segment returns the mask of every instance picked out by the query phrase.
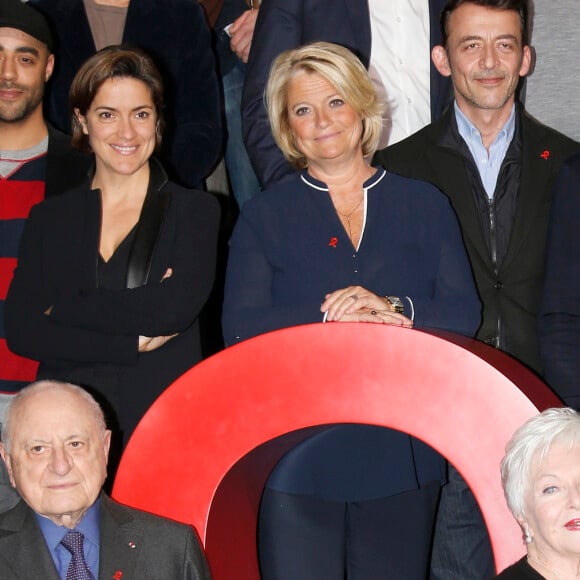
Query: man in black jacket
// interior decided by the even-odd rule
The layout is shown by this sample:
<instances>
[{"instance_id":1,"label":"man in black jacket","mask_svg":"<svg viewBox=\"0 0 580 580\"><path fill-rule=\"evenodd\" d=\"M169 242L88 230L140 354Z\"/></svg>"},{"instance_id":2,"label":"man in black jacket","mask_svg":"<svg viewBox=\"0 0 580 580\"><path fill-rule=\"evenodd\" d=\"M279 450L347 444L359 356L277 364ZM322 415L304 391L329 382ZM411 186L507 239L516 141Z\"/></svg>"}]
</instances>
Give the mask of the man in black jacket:
<instances>
[{"instance_id":1,"label":"man in black jacket","mask_svg":"<svg viewBox=\"0 0 580 580\"><path fill-rule=\"evenodd\" d=\"M40 14L19 0L2 0L0 7L0 266L0 425L5 407L11 396L24 385L35 379L37 363L15 355L7 349L3 325L4 300L16 262L21 233L30 208L45 197L60 193L79 183L87 173L89 158L71 148L68 137L46 125L42 111L44 88L54 69L54 56L52 52L52 40L47 23ZM8 484L4 467L0 465L0 511L9 507L17 499Z\"/></svg>"},{"instance_id":2,"label":"man in black jacket","mask_svg":"<svg viewBox=\"0 0 580 580\"><path fill-rule=\"evenodd\" d=\"M479 339L512 355L536 371L541 372L536 326L544 269L544 258L551 186L563 160L579 148L579 144L533 120L516 102L515 95L519 79L528 73L531 58L527 38L527 0L449 0L441 16L443 45L433 48L432 57L439 72L452 80L455 102L440 119L403 141L378 153L375 159L391 171L434 183L449 197L459 220L483 306L483 319L477 335ZM478 516L476 504L466 485L454 469L450 469L450 484L444 488L434 547L434 578L487 578L492 575L491 558L482 520Z\"/></svg>"}]
</instances>

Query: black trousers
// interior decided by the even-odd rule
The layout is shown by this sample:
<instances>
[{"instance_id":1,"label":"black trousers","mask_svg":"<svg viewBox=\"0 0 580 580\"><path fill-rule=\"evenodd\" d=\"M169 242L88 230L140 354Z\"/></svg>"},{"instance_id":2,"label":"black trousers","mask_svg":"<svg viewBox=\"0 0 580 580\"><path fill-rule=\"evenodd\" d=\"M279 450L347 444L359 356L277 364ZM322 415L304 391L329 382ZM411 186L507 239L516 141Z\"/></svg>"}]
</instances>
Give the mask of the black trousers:
<instances>
[{"instance_id":1,"label":"black trousers","mask_svg":"<svg viewBox=\"0 0 580 580\"><path fill-rule=\"evenodd\" d=\"M430 554L434 524L441 484L437 481L425 485L418 489L385 498L356 502L327 501L311 496L292 494L266 488L263 495L258 528L258 544L262 580L375 580L379 579L402 580L424 580L428 577Z\"/></svg>"}]
</instances>

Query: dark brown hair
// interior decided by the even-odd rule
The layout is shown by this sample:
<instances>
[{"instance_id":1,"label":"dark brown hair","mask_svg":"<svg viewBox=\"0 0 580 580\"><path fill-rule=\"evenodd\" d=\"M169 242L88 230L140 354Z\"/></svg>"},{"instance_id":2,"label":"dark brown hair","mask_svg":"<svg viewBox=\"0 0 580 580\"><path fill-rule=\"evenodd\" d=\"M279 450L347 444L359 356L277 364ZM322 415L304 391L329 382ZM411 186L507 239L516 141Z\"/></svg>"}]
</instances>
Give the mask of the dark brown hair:
<instances>
[{"instance_id":1,"label":"dark brown hair","mask_svg":"<svg viewBox=\"0 0 580 580\"><path fill-rule=\"evenodd\" d=\"M117 45L104 48L85 61L73 79L70 90L69 101L72 114L72 137L71 142L75 148L85 151L90 150L88 136L83 133L83 127L74 112L77 108L81 115L86 115L98 91L106 80L116 78L132 78L142 81L149 90L154 106L157 117L157 148L160 144L163 125L163 85L161 75L150 56L139 48L122 45Z\"/></svg>"},{"instance_id":2,"label":"dark brown hair","mask_svg":"<svg viewBox=\"0 0 580 580\"><path fill-rule=\"evenodd\" d=\"M518 12L521 23L522 47L527 45L529 41L528 16L529 10L529 0L449 0L441 13L440 22L443 46L447 47L448 35L448 21L453 11L465 4L472 4L498 10L513 11Z\"/></svg>"}]
</instances>

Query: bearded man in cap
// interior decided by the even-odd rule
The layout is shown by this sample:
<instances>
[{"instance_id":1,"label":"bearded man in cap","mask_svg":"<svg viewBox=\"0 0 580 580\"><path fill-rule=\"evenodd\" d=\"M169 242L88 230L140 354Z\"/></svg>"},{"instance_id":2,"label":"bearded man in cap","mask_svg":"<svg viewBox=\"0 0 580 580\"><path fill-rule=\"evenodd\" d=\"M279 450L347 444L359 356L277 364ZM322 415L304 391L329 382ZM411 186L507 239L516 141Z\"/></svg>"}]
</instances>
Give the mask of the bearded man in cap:
<instances>
[{"instance_id":1,"label":"bearded man in cap","mask_svg":"<svg viewBox=\"0 0 580 580\"><path fill-rule=\"evenodd\" d=\"M1 0L0 5L0 238L2 242L0 246L0 425L7 404L12 396L22 387L36 378L37 363L11 353L6 345L3 324L4 301L16 262L21 233L30 208L45 197L61 193L80 182L86 175L90 158L72 149L68 137L48 126L43 117L43 97L45 84L51 76L54 66L53 44L49 26L40 13L18 0ZM0 512L16 502L18 497L11 491L4 468L0 464Z\"/></svg>"}]
</instances>

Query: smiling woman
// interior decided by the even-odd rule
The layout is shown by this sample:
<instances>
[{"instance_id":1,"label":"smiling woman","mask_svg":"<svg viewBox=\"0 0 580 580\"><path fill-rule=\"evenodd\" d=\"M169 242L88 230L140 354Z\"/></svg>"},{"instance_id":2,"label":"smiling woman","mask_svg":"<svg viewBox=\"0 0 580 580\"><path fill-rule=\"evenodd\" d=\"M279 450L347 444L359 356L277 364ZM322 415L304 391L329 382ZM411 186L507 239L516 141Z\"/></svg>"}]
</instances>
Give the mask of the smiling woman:
<instances>
[{"instance_id":1,"label":"smiling woman","mask_svg":"<svg viewBox=\"0 0 580 580\"><path fill-rule=\"evenodd\" d=\"M136 223L142 207L149 179L149 159L156 146L157 115L150 91L143 82L134 78L113 77L104 81L88 109L83 113L75 106L74 113L83 135L87 137L89 147L95 154L96 168L92 187L101 191L103 210L103 224L100 242L100 253L103 259L108 261ZM137 194L132 196L125 195L121 188L129 187ZM72 100L76 98L78 83L72 87Z\"/></svg>"},{"instance_id":2,"label":"smiling woman","mask_svg":"<svg viewBox=\"0 0 580 580\"><path fill-rule=\"evenodd\" d=\"M139 50L115 46L100 50L83 65L72 83L70 100L73 115L73 144L94 154L94 170L83 186L34 208L26 226L18 264L6 304L6 328L10 349L40 361L39 377L65 380L89 387L101 394L126 441L142 415L167 385L202 358L197 318L213 284L219 209L215 200L206 193L184 189L169 181L161 165L152 156L162 136L163 90L160 75L149 56Z\"/></svg>"},{"instance_id":3,"label":"smiling woman","mask_svg":"<svg viewBox=\"0 0 580 580\"><path fill-rule=\"evenodd\" d=\"M113 179L117 176L126 175L147 174L148 161L156 146L156 138L157 116L150 92L144 82L131 78L112 78L105 81L95 97L90 107L83 116L77 107L74 112L82 126L83 133L89 137L89 144L96 157L97 171L100 180Z\"/></svg>"},{"instance_id":4,"label":"smiling woman","mask_svg":"<svg viewBox=\"0 0 580 580\"><path fill-rule=\"evenodd\" d=\"M580 415L571 408L552 408L529 420L516 431L506 447L506 453L501 464L502 482L508 505L522 529L528 556L498 575L501 580L510 580L580 578Z\"/></svg>"},{"instance_id":5,"label":"smiling woman","mask_svg":"<svg viewBox=\"0 0 580 580\"><path fill-rule=\"evenodd\" d=\"M381 132L382 110L365 67L348 49L322 41L280 54L273 65L265 96L273 135L287 159L300 173L245 203L231 240L223 312L224 337L229 345L270 330L311 322L388 324L409 327L434 327L472 335L479 323L479 303L457 222L446 198L430 184L397 176L369 163ZM427 573L434 514L444 470L443 458L406 434L368 426L335 426L301 444L284 457L269 479L262 499L259 528L260 566L263 580L386 578L426 579Z\"/></svg>"}]
</instances>

